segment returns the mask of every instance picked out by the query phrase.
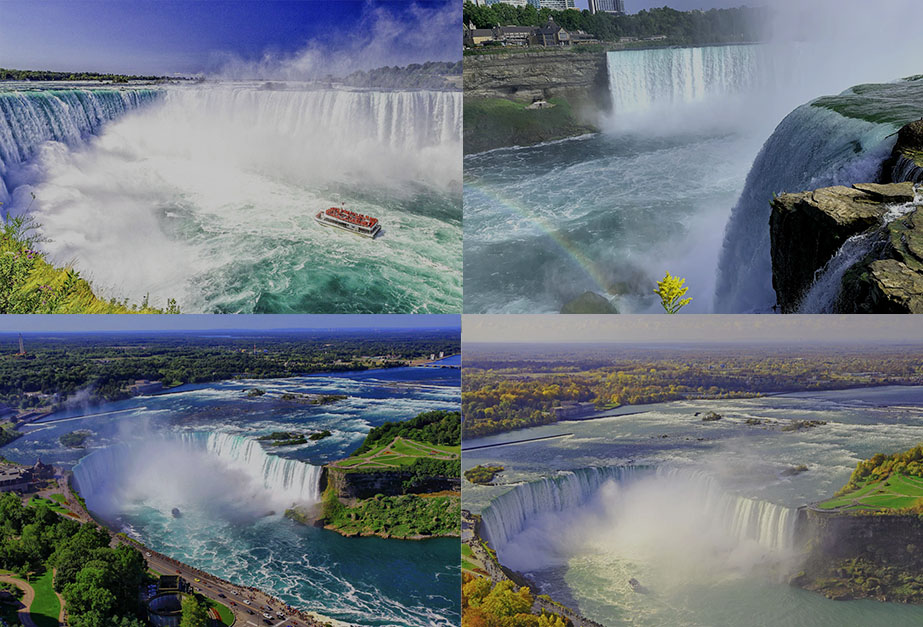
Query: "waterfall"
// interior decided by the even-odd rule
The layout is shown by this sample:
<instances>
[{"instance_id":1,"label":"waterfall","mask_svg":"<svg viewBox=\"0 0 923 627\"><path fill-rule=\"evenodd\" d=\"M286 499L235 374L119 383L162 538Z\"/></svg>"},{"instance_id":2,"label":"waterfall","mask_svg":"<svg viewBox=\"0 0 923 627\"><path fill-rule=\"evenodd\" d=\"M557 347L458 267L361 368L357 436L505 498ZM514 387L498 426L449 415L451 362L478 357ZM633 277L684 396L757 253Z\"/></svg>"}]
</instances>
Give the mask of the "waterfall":
<instances>
[{"instance_id":1,"label":"waterfall","mask_svg":"<svg viewBox=\"0 0 923 627\"><path fill-rule=\"evenodd\" d=\"M640 467L630 466L613 466L609 467L594 467L562 472L557 475L522 484L505 493L490 503L481 513L485 538L496 548L502 545L524 528L529 518L538 513L560 512L583 505L607 480L624 481L648 470Z\"/></svg>"},{"instance_id":2,"label":"waterfall","mask_svg":"<svg viewBox=\"0 0 923 627\"><path fill-rule=\"evenodd\" d=\"M742 195L733 209L726 227L719 265L714 307L717 313L768 312L776 302L771 282L770 240L768 224L771 211L770 202L774 195L811 190L827 186L877 181L882 164L887 158L896 140L893 136L899 128L923 115L923 79L913 78L888 83L863 85L851 88L835 96L820 98L797 108L785 117L766 141L751 167ZM923 180L923 172L907 160L901 160L890 172L893 181Z\"/></svg>"},{"instance_id":3,"label":"waterfall","mask_svg":"<svg viewBox=\"0 0 923 627\"><path fill-rule=\"evenodd\" d=\"M703 101L713 97L722 97L743 92L752 86L760 75L757 69L760 62L761 48L755 45L736 45L730 46L614 51L607 54L610 91L615 114L629 114Z\"/></svg>"},{"instance_id":4,"label":"waterfall","mask_svg":"<svg viewBox=\"0 0 923 627\"><path fill-rule=\"evenodd\" d=\"M810 314L815 313L833 313L842 285L842 278L849 269L882 244L885 227L895 220L908 214L923 204L923 192L917 188L914 200L908 203L891 205L882 219L881 227L852 236L845 241L836 253L815 276L814 281L803 297L798 309L798 313Z\"/></svg>"},{"instance_id":5,"label":"waterfall","mask_svg":"<svg viewBox=\"0 0 923 627\"><path fill-rule=\"evenodd\" d=\"M916 184L923 184L923 166L919 165L913 160L901 155L898 158L892 169L891 178L895 181L910 181Z\"/></svg>"},{"instance_id":6,"label":"waterfall","mask_svg":"<svg viewBox=\"0 0 923 627\"><path fill-rule=\"evenodd\" d=\"M206 118L218 121L226 128L248 129L270 136L283 136L300 145L306 153L317 154L334 153L357 142L372 142L380 147L399 151L416 150L456 143L461 140L462 112L461 91L371 91L322 89L312 90L267 90L244 84L218 85L201 88L181 88L168 90L165 102L171 114L181 111L193 119ZM315 143L322 137L332 141L329 145Z\"/></svg>"},{"instance_id":7,"label":"waterfall","mask_svg":"<svg viewBox=\"0 0 923 627\"><path fill-rule=\"evenodd\" d=\"M266 453L261 443L254 439L223 432L192 433L184 436L185 441L201 444L203 439L205 449L222 461L232 466L244 469L248 475L261 482L266 489L285 498L294 503L312 503L320 500L320 480L323 468L300 461Z\"/></svg>"},{"instance_id":8,"label":"waterfall","mask_svg":"<svg viewBox=\"0 0 923 627\"><path fill-rule=\"evenodd\" d=\"M123 473L128 469L136 470L140 460L159 457L168 446L172 453L184 450L208 454L211 463L218 462L231 469L241 472L285 506L314 503L320 501L320 481L323 468L300 461L266 453L259 441L239 435L220 432L192 432L165 440L140 443L124 443L95 451L80 460L73 468L75 482L83 497L90 501L94 495L108 495L124 483ZM163 468L157 472L170 473L170 468ZM144 471L148 471L147 466L140 466Z\"/></svg>"},{"instance_id":9,"label":"waterfall","mask_svg":"<svg viewBox=\"0 0 923 627\"><path fill-rule=\"evenodd\" d=\"M728 221L719 264L714 309L718 313L767 312L775 305L775 294L772 286L769 229L770 202L774 195L789 192L798 192L829 186L875 181L881 164L894 142L886 138L897 129L889 123L876 123L842 115L828 108L809 104L797 108L782 121L761 149L748 175L744 190Z\"/></svg>"},{"instance_id":10,"label":"waterfall","mask_svg":"<svg viewBox=\"0 0 923 627\"><path fill-rule=\"evenodd\" d=\"M555 476L522 484L496 498L481 512L485 537L498 551L526 526L531 517L538 514L572 511L587 503L607 481L613 481L624 486L645 478L690 482L699 499L702 509L722 525L729 536L741 542L754 541L768 550L783 551L791 549L795 543L795 529L797 510L765 501L735 495L723 489L715 479L705 473L673 468L658 468L627 466L591 468L563 472Z\"/></svg>"},{"instance_id":11,"label":"waterfall","mask_svg":"<svg viewBox=\"0 0 923 627\"><path fill-rule=\"evenodd\" d=\"M128 111L153 102L162 95L163 91L148 89L48 89L50 90L0 91L0 200L7 200L7 186L5 179L11 167L29 160L36 152L41 144L47 141L57 141L72 146L84 140L87 136L96 132L107 122L115 119Z\"/></svg>"}]
</instances>

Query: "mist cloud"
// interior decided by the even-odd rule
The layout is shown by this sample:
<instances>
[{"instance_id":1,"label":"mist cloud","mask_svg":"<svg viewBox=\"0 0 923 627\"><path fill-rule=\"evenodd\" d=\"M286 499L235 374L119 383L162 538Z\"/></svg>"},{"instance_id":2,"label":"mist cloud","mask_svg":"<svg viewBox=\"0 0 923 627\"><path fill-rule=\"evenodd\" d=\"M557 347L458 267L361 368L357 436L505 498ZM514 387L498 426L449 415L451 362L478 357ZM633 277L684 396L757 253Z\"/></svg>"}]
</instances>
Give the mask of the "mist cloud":
<instances>
[{"instance_id":1,"label":"mist cloud","mask_svg":"<svg viewBox=\"0 0 923 627\"><path fill-rule=\"evenodd\" d=\"M399 11L393 6L377 6L367 3L362 17L358 23L330 33L324 41L312 39L298 52L290 55L267 50L259 59L247 59L234 54L222 53L213 55L207 74L212 78L227 80L242 80L255 79L305 81L323 78L329 75L339 77L355 71L395 65L401 66L429 61L458 61L461 57L461 4L455 2L435 7L413 3Z\"/></svg>"}]
</instances>

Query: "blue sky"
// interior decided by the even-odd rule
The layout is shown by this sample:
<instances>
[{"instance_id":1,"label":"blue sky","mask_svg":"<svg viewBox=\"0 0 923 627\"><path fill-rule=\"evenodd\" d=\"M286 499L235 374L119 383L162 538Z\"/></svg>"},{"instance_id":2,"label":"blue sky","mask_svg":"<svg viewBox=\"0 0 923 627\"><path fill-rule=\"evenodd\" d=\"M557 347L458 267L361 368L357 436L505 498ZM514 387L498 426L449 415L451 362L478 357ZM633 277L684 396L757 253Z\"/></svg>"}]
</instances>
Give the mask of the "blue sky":
<instances>
[{"instance_id":1,"label":"blue sky","mask_svg":"<svg viewBox=\"0 0 923 627\"><path fill-rule=\"evenodd\" d=\"M454 60L460 57L460 4L455 0L380 1L317 0L0 0L0 66L9 68L156 74L219 72L228 66L268 72L286 64L304 70L306 52L310 54L310 71L320 71L321 65L340 70L431 60Z\"/></svg>"},{"instance_id":2,"label":"blue sky","mask_svg":"<svg viewBox=\"0 0 923 627\"><path fill-rule=\"evenodd\" d=\"M399 329L460 328L460 316L456 315L417 315L180 315L0 315L0 333L23 332L167 331L172 330L184 331L219 330L319 329L395 328Z\"/></svg>"}]
</instances>

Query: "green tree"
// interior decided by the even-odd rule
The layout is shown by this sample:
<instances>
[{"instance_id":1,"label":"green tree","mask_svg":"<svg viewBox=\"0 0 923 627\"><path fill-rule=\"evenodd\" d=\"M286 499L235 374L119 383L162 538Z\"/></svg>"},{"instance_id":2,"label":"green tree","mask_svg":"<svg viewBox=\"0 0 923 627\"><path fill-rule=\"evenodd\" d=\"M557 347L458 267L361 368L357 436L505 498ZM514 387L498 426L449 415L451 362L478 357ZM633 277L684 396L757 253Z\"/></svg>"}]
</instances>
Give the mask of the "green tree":
<instances>
[{"instance_id":1,"label":"green tree","mask_svg":"<svg viewBox=\"0 0 923 627\"><path fill-rule=\"evenodd\" d=\"M180 627L207 627L209 623L209 615L206 606L198 601L194 596L185 596L182 601L181 606L182 615Z\"/></svg>"},{"instance_id":2,"label":"green tree","mask_svg":"<svg viewBox=\"0 0 923 627\"><path fill-rule=\"evenodd\" d=\"M660 296L662 305L667 314L675 314L683 307L687 305L692 301L692 297L683 298L688 291L688 287L684 287L685 279L672 276L667 272L664 278L656 284L659 286L653 291Z\"/></svg>"}]
</instances>

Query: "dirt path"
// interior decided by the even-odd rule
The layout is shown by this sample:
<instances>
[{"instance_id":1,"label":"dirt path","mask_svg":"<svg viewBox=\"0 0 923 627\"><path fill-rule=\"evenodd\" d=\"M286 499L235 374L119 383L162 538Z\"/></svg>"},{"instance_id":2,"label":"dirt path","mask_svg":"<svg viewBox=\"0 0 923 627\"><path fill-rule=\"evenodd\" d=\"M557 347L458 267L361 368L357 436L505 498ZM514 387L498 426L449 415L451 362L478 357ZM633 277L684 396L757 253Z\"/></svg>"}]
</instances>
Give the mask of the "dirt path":
<instances>
[{"instance_id":1,"label":"dirt path","mask_svg":"<svg viewBox=\"0 0 923 627\"><path fill-rule=\"evenodd\" d=\"M37 627L32 619L28 609L34 600L35 596L34 590L31 585L21 580L8 575L0 575L0 581L11 583L22 590L25 594L21 601L23 606L18 612L18 617L21 623L26 627Z\"/></svg>"}]
</instances>

